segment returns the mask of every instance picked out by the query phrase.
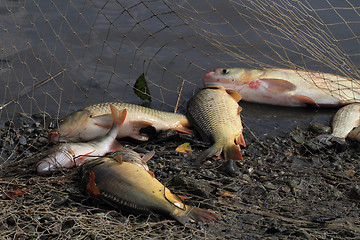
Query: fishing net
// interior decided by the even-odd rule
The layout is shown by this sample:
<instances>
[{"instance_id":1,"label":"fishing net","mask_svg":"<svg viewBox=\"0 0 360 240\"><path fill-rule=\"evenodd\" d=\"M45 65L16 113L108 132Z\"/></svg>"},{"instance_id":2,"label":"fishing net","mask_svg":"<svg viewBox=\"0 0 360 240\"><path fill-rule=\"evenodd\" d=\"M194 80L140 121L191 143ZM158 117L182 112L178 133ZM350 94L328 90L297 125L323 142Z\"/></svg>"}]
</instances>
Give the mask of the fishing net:
<instances>
[{"instance_id":1,"label":"fishing net","mask_svg":"<svg viewBox=\"0 0 360 240\"><path fill-rule=\"evenodd\" d=\"M336 74L351 80L351 91L359 90L360 37L360 5L356 0L333 1L264 0L210 1L180 0L126 1L108 0L74 1L0 0L0 79L1 83L0 96L0 156L1 170L18 177L3 178L1 192L11 192L13 186L31 190L35 197L28 199L6 200L0 204L5 209L0 219L2 231L10 238L26 237L30 239L45 236L64 238L95 236L128 237L129 231L133 231L132 238L210 238L230 230L234 223L241 225L232 230L230 238L238 236L239 232L245 232L254 238L262 239L262 234L283 233L287 236L326 238L343 231L352 236L350 232L357 231L356 223L352 222L342 231L338 225L330 227L330 231L325 233L319 228L310 233L303 227L311 222L296 222L286 219L248 209L254 199L242 205L232 206L228 201L216 209L227 216L228 222L211 230L210 237L202 224L190 229L182 227L170 220L127 218L109 215L103 208L93 210L90 203L86 208L73 199L67 200L67 206L46 205L55 201L53 195L66 196L73 194L66 187L66 182L59 185L59 177L49 178L35 177L35 172L26 172L37 159L31 159L47 147L47 129L58 125L58 119L78 109L94 103L106 101L121 101L149 106L156 109L184 113L187 102L202 84L202 78L208 71L221 67L271 68L277 67ZM223 180L225 185L233 181L241 187L247 181L245 177L238 180ZM238 215L250 211L252 222ZM344 87L340 79L334 91L341 91ZM297 225L292 231L286 227L289 223ZM356 178L356 173L338 179ZM206 196L196 200L205 205ZM263 231L256 233L258 226L263 227ZM69 231L74 225L78 230ZM16 170L22 163L25 167ZM87 227L81 230L81 224Z\"/></svg>"}]
</instances>

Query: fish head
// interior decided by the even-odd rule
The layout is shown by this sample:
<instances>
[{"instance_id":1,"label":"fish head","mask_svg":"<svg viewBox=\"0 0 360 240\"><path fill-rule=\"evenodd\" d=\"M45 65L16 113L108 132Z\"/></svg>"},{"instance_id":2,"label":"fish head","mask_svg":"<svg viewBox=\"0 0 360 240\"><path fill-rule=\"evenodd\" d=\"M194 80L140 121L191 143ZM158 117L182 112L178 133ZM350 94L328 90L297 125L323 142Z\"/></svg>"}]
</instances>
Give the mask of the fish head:
<instances>
[{"instance_id":1,"label":"fish head","mask_svg":"<svg viewBox=\"0 0 360 240\"><path fill-rule=\"evenodd\" d=\"M105 131L105 135L108 129L104 130L104 128L97 123L99 117L94 117L89 111L85 110L79 110L67 116L62 120L58 129L49 133L49 141L53 143L64 142L68 142L87 141L101 136Z\"/></svg>"},{"instance_id":2,"label":"fish head","mask_svg":"<svg viewBox=\"0 0 360 240\"><path fill-rule=\"evenodd\" d=\"M67 145L61 145L63 146L56 147L50 150L47 157L46 157L37 163L36 168L39 175L48 175L59 169L66 169L70 168L74 166L74 162L73 158L74 158L72 151L65 146Z\"/></svg>"},{"instance_id":3,"label":"fish head","mask_svg":"<svg viewBox=\"0 0 360 240\"><path fill-rule=\"evenodd\" d=\"M230 88L234 88L234 86L239 86L246 84L250 81L251 81L250 76L248 69L242 68L219 68L212 71L208 72L205 76L203 80L205 86L222 86L226 88L226 89Z\"/></svg>"}]
</instances>

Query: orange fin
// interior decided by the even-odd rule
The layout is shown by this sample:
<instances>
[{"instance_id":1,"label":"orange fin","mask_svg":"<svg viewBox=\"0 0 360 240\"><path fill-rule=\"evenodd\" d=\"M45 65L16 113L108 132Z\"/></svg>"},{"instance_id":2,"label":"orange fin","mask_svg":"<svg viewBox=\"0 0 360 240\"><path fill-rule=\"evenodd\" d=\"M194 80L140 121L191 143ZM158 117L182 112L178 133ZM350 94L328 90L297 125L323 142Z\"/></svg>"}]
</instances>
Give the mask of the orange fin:
<instances>
[{"instance_id":1,"label":"orange fin","mask_svg":"<svg viewBox=\"0 0 360 240\"><path fill-rule=\"evenodd\" d=\"M194 134L194 131L188 128L181 126L179 127L174 128L174 130L175 130L182 133L189 134Z\"/></svg>"},{"instance_id":2,"label":"orange fin","mask_svg":"<svg viewBox=\"0 0 360 240\"><path fill-rule=\"evenodd\" d=\"M243 134L242 133L236 137L236 144L240 145L245 147L246 145Z\"/></svg>"},{"instance_id":3,"label":"orange fin","mask_svg":"<svg viewBox=\"0 0 360 240\"><path fill-rule=\"evenodd\" d=\"M152 158L155 154L155 151L151 151L147 153L142 156L142 160L146 162Z\"/></svg>"},{"instance_id":4,"label":"orange fin","mask_svg":"<svg viewBox=\"0 0 360 240\"><path fill-rule=\"evenodd\" d=\"M273 93L277 94L275 93L287 92L295 90L297 88L296 85L288 81L280 79L259 79L259 80L268 84L267 89L269 92Z\"/></svg>"},{"instance_id":5,"label":"orange fin","mask_svg":"<svg viewBox=\"0 0 360 240\"><path fill-rule=\"evenodd\" d=\"M80 155L74 158L74 160L76 164L76 166L80 166L81 165L86 161L88 157L91 153L95 152L95 150L94 150L90 152L85 154Z\"/></svg>"},{"instance_id":6,"label":"orange fin","mask_svg":"<svg viewBox=\"0 0 360 240\"><path fill-rule=\"evenodd\" d=\"M155 176L153 172L149 170L147 171L154 179L155 177Z\"/></svg>"},{"instance_id":7,"label":"orange fin","mask_svg":"<svg viewBox=\"0 0 360 240\"><path fill-rule=\"evenodd\" d=\"M86 186L86 189L89 194L93 196L97 196L100 195L100 191L95 182L95 173L93 171L89 171L89 181Z\"/></svg>"},{"instance_id":8,"label":"orange fin","mask_svg":"<svg viewBox=\"0 0 360 240\"><path fill-rule=\"evenodd\" d=\"M306 104L317 106L319 107L319 105L312 99L308 97L301 95L294 95L293 97L297 99L299 101Z\"/></svg>"},{"instance_id":9,"label":"orange fin","mask_svg":"<svg viewBox=\"0 0 360 240\"><path fill-rule=\"evenodd\" d=\"M117 155L113 157L114 160L121 164L122 162L123 164L122 156L121 155Z\"/></svg>"},{"instance_id":10,"label":"orange fin","mask_svg":"<svg viewBox=\"0 0 360 240\"><path fill-rule=\"evenodd\" d=\"M109 153L110 152L114 152L123 148L124 147L120 144L119 143L118 141L114 140L114 141L110 147Z\"/></svg>"},{"instance_id":11,"label":"orange fin","mask_svg":"<svg viewBox=\"0 0 360 240\"><path fill-rule=\"evenodd\" d=\"M94 121L94 124L101 127L106 129L110 129L111 128L113 124L113 120L111 115L109 114L103 114L105 115L101 115L93 117Z\"/></svg>"},{"instance_id":12,"label":"orange fin","mask_svg":"<svg viewBox=\"0 0 360 240\"><path fill-rule=\"evenodd\" d=\"M227 93L237 102L239 102L242 98L239 93L234 90L226 90Z\"/></svg>"},{"instance_id":13,"label":"orange fin","mask_svg":"<svg viewBox=\"0 0 360 240\"><path fill-rule=\"evenodd\" d=\"M238 106L238 113L237 113L239 116L242 110L242 107L240 106Z\"/></svg>"},{"instance_id":14,"label":"orange fin","mask_svg":"<svg viewBox=\"0 0 360 240\"><path fill-rule=\"evenodd\" d=\"M237 145L233 144L224 147L224 152L225 160L231 159L234 160L243 160L243 158L240 151L240 147Z\"/></svg>"},{"instance_id":15,"label":"orange fin","mask_svg":"<svg viewBox=\"0 0 360 240\"><path fill-rule=\"evenodd\" d=\"M112 117L112 121L120 126L124 123L125 119L126 119L127 111L126 109L118 110L116 107L111 104L109 104L109 105L111 112Z\"/></svg>"},{"instance_id":16,"label":"orange fin","mask_svg":"<svg viewBox=\"0 0 360 240\"><path fill-rule=\"evenodd\" d=\"M180 195L176 195L180 198L178 199L181 199L182 201L193 198L191 197L184 196Z\"/></svg>"}]
</instances>

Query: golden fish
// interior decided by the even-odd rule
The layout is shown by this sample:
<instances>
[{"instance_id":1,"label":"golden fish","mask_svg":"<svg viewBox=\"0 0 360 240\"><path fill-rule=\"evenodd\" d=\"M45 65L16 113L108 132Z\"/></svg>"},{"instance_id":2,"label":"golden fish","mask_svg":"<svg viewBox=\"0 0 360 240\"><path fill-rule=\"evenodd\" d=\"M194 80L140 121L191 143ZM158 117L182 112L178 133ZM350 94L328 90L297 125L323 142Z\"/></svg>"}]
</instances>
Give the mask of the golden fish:
<instances>
[{"instance_id":1,"label":"golden fish","mask_svg":"<svg viewBox=\"0 0 360 240\"><path fill-rule=\"evenodd\" d=\"M190 125L185 115L174 113L160 111L136 105L117 102L111 103L102 103L89 106L75 112L67 116L60 125L58 129L50 133L49 136L50 141L54 143L70 141L72 142L83 141L87 141L104 136L112 125L112 120L110 112L109 104L114 105L118 110L127 109L127 116L123 125L118 132L117 138L130 137L142 141L148 140L148 135L139 132L140 129L148 126L153 126L158 131L163 130L174 129L181 132L188 133L192 133L192 131L188 128Z\"/></svg>"},{"instance_id":2,"label":"golden fish","mask_svg":"<svg viewBox=\"0 0 360 240\"><path fill-rule=\"evenodd\" d=\"M207 158L214 156L219 156L224 149L224 155L226 160L230 159L235 160L242 160L242 157L239 145L245 146L245 142L242 134L243 129L240 116L241 107L238 104L241 98L235 91L227 91L222 87L208 87L201 90L189 100L187 109L189 118L191 122L205 140L212 141L214 144L200 155L197 160L198 164Z\"/></svg>"},{"instance_id":3,"label":"golden fish","mask_svg":"<svg viewBox=\"0 0 360 240\"><path fill-rule=\"evenodd\" d=\"M353 80L337 75L325 73L287 69L257 69L235 68L220 68L206 74L203 81L205 86L222 86L228 89L237 91L241 96L244 101L262 103L276 105L297 107L310 105L317 106L341 106L349 103L360 102L360 84Z\"/></svg>"},{"instance_id":4,"label":"golden fish","mask_svg":"<svg viewBox=\"0 0 360 240\"><path fill-rule=\"evenodd\" d=\"M131 163L122 161L118 158L112 158L102 157L88 162L83 165L83 173L82 182L85 184L87 192L94 197L99 198L116 208L120 208L141 211L151 211L170 216L184 224L190 219L197 221L205 221L216 220L217 216L213 213L196 207L192 207L184 204L179 196L174 194L157 180L142 167Z\"/></svg>"},{"instance_id":5,"label":"golden fish","mask_svg":"<svg viewBox=\"0 0 360 240\"><path fill-rule=\"evenodd\" d=\"M350 139L359 141L359 134L360 128L358 128L360 125L360 103L353 103L341 108L335 115L332 122L332 128L333 132L331 134L327 134L319 135L316 139L323 143L330 145L330 142L334 141L344 145L345 141L345 138L349 137Z\"/></svg>"},{"instance_id":6,"label":"golden fish","mask_svg":"<svg viewBox=\"0 0 360 240\"><path fill-rule=\"evenodd\" d=\"M109 152L117 150L121 148L121 147L116 140L117 133L126 118L126 109L119 111L114 107L110 106L112 113L114 123L112 127L105 136L97 140L92 141L84 143L63 143L55 147L50 150L48 156L43 159L44 160L39 161L36 167L38 174L42 175L46 175L60 169L64 169L71 168L75 166L79 166L89 159L99 156L102 156Z\"/></svg>"}]
</instances>

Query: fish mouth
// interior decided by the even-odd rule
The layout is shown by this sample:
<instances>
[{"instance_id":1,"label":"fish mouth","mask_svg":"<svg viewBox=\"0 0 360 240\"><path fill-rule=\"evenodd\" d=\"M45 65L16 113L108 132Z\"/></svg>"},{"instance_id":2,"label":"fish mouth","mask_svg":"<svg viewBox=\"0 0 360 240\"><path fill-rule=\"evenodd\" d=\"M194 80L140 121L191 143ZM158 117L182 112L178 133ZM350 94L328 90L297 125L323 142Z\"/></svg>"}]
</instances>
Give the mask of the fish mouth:
<instances>
[{"instance_id":1,"label":"fish mouth","mask_svg":"<svg viewBox=\"0 0 360 240\"><path fill-rule=\"evenodd\" d=\"M215 71L211 71L206 74L205 75L203 79L204 83L207 82L217 81L216 80L216 75Z\"/></svg>"},{"instance_id":2,"label":"fish mouth","mask_svg":"<svg viewBox=\"0 0 360 240\"><path fill-rule=\"evenodd\" d=\"M69 139L68 138L65 134L61 134L57 131L53 131L48 134L48 141L53 144L57 144L63 142L68 142Z\"/></svg>"},{"instance_id":3,"label":"fish mouth","mask_svg":"<svg viewBox=\"0 0 360 240\"><path fill-rule=\"evenodd\" d=\"M55 131L53 131L49 133L48 136L48 140L49 142L54 144L58 143L60 139L59 132Z\"/></svg>"}]
</instances>

